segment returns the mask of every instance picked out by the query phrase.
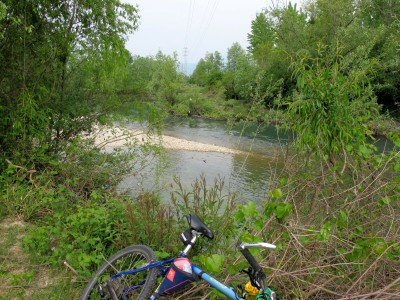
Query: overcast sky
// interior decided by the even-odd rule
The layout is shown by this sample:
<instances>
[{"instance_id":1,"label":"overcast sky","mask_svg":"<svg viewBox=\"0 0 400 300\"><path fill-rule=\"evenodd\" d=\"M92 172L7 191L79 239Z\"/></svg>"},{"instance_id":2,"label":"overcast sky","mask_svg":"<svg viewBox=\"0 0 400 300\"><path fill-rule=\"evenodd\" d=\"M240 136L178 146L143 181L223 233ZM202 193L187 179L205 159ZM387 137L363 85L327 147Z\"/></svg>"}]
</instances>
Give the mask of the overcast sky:
<instances>
[{"instance_id":1,"label":"overcast sky","mask_svg":"<svg viewBox=\"0 0 400 300\"><path fill-rule=\"evenodd\" d=\"M184 48L187 47L187 64L196 63L208 52L219 51L224 57L228 48L235 42L239 42L243 47L247 47L247 35L251 29L251 22L262 9L271 7L272 1L276 4L277 0L160 0L125 0L125 2L138 5L141 18L139 28L129 39L127 43L127 48L131 53L143 56L155 55L159 49L164 53L169 55L176 51L182 64L184 63Z\"/></svg>"}]
</instances>

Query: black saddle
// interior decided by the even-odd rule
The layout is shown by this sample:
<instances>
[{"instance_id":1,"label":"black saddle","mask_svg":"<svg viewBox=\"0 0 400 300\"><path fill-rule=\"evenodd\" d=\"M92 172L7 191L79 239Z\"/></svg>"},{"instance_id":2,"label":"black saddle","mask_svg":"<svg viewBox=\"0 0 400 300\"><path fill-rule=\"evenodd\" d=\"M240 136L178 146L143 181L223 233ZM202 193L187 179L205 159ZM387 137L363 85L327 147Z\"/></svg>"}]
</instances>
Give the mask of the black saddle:
<instances>
[{"instance_id":1,"label":"black saddle","mask_svg":"<svg viewBox=\"0 0 400 300\"><path fill-rule=\"evenodd\" d=\"M186 217L190 226L190 229L194 230L200 233L206 237L210 239L213 239L214 235L212 231L203 223L197 215L194 214L190 214L187 216Z\"/></svg>"}]
</instances>

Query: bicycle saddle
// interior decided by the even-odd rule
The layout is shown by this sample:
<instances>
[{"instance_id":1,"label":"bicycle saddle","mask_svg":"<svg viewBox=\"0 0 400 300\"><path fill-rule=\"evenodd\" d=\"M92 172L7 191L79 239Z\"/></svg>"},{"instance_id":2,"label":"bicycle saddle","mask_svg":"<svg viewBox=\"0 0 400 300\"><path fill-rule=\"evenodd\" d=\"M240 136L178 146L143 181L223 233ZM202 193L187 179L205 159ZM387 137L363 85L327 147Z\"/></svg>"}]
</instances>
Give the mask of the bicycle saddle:
<instances>
[{"instance_id":1,"label":"bicycle saddle","mask_svg":"<svg viewBox=\"0 0 400 300\"><path fill-rule=\"evenodd\" d=\"M187 219L191 229L196 231L200 233L206 237L210 239L213 239L214 236L212 231L203 223L197 215L193 214L188 214L190 215L186 216Z\"/></svg>"}]
</instances>

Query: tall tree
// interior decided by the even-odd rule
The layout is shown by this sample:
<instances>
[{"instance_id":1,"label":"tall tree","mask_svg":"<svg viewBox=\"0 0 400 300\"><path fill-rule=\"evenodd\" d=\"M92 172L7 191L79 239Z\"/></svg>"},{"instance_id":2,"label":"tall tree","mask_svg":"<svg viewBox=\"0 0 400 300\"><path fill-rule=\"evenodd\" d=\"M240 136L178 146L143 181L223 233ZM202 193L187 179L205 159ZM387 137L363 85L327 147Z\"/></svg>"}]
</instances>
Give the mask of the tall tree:
<instances>
[{"instance_id":1,"label":"tall tree","mask_svg":"<svg viewBox=\"0 0 400 300\"><path fill-rule=\"evenodd\" d=\"M393 1L371 0L340 0L336 1L324 0L312 0L306 2L301 9L290 3L284 7L274 7L258 15L252 23L252 30L248 37L250 45L249 49L255 59L273 81L283 80L283 95L288 97L296 86L290 70L291 63L300 57L309 59L311 63L318 61L319 49L324 49L326 55L333 57L340 53L338 59L343 60L342 72L346 75L350 74L353 70L364 69L368 65L369 73L369 78L380 103L392 108L399 104L400 76L397 76L397 71L400 67L398 57L398 42L400 38L400 32L398 24L400 7L398 0Z\"/></svg>"},{"instance_id":2,"label":"tall tree","mask_svg":"<svg viewBox=\"0 0 400 300\"><path fill-rule=\"evenodd\" d=\"M0 156L7 157L15 155L30 156L33 149L38 149L37 144L41 145L41 149L49 149L50 143L62 139L69 139L84 129L85 118L101 106L101 103L84 105L86 99L81 98L85 93L76 93L81 88L76 83L74 75L86 61L96 62L100 56L102 62L115 59L116 55L125 58L124 42L126 35L136 29L138 17L137 10L134 6L122 3L118 0L94 1L65 0L61 1L39 0L25 0L17 1L5 0L0 7L6 7L6 14L0 22L0 50L0 69L3 70L0 75ZM99 90L96 82L91 87L93 91ZM107 64L111 69L116 64Z\"/></svg>"},{"instance_id":3,"label":"tall tree","mask_svg":"<svg viewBox=\"0 0 400 300\"><path fill-rule=\"evenodd\" d=\"M204 59L200 59L200 60L195 69L191 77L190 81L194 83L198 84L202 86L216 86L221 83L223 71L224 66L223 61L221 54L217 51L213 53L207 53Z\"/></svg>"},{"instance_id":4,"label":"tall tree","mask_svg":"<svg viewBox=\"0 0 400 300\"><path fill-rule=\"evenodd\" d=\"M397 75L400 68L399 52L400 46L400 0L364 0L359 2L359 16L363 31L366 32L364 41L368 46L368 56L369 60L374 62L374 76L372 80L379 102L394 111L394 116L398 115L400 103L400 76Z\"/></svg>"},{"instance_id":5,"label":"tall tree","mask_svg":"<svg viewBox=\"0 0 400 300\"><path fill-rule=\"evenodd\" d=\"M263 65L267 63L269 54L272 48L275 46L276 34L272 20L265 12L258 14L251 24L251 31L248 35L248 40L250 45L249 50L253 55L253 56L259 63Z\"/></svg>"},{"instance_id":6,"label":"tall tree","mask_svg":"<svg viewBox=\"0 0 400 300\"><path fill-rule=\"evenodd\" d=\"M178 71L179 67L179 63L178 58L176 53L172 56L164 55L160 50L155 57L155 65L151 80L148 85L148 88L151 93L155 95L158 100L163 101L167 101L171 105L175 104L177 95L181 87L181 82L182 78Z\"/></svg>"},{"instance_id":7,"label":"tall tree","mask_svg":"<svg viewBox=\"0 0 400 300\"><path fill-rule=\"evenodd\" d=\"M235 42L230 48L228 48L227 54L227 58L226 71L235 71L236 67L237 67L238 61L241 57L245 56L246 54L245 50L243 49L239 43Z\"/></svg>"},{"instance_id":8,"label":"tall tree","mask_svg":"<svg viewBox=\"0 0 400 300\"><path fill-rule=\"evenodd\" d=\"M128 92L132 92L135 94L143 94L147 92L146 88L149 82L151 81L156 65L155 61L153 57L148 57L134 56L131 60L128 67L128 74L126 80L124 81L124 85L123 90Z\"/></svg>"},{"instance_id":9,"label":"tall tree","mask_svg":"<svg viewBox=\"0 0 400 300\"><path fill-rule=\"evenodd\" d=\"M248 102L252 102L255 87L257 83L258 74L260 70L251 57L238 43L234 43L228 50L227 55L227 63L223 81L225 89L225 97L243 100Z\"/></svg>"}]
</instances>

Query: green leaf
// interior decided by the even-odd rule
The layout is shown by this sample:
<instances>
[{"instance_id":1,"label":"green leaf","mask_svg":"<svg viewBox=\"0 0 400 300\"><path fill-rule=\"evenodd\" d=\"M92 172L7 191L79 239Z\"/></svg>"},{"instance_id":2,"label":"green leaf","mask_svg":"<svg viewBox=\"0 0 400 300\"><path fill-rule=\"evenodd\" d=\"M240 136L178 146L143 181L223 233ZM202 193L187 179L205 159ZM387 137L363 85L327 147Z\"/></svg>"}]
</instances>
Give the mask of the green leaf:
<instances>
[{"instance_id":1,"label":"green leaf","mask_svg":"<svg viewBox=\"0 0 400 300\"><path fill-rule=\"evenodd\" d=\"M371 149L364 145L360 145L359 147L359 151L361 155L365 157L369 157L372 153L373 151Z\"/></svg>"},{"instance_id":2,"label":"green leaf","mask_svg":"<svg viewBox=\"0 0 400 300\"><path fill-rule=\"evenodd\" d=\"M245 216L248 217L252 217L257 215L258 213L258 211L256 205L253 201L250 201L247 205L243 205L242 208L242 210Z\"/></svg>"},{"instance_id":3,"label":"green leaf","mask_svg":"<svg viewBox=\"0 0 400 300\"><path fill-rule=\"evenodd\" d=\"M270 192L269 193L270 197L274 200L280 199L283 195L283 193L281 189L279 188L278 188Z\"/></svg>"},{"instance_id":4,"label":"green leaf","mask_svg":"<svg viewBox=\"0 0 400 300\"><path fill-rule=\"evenodd\" d=\"M228 272L230 275L234 275L237 274L238 270L236 266L231 264L228 264L227 267Z\"/></svg>"},{"instance_id":5,"label":"green leaf","mask_svg":"<svg viewBox=\"0 0 400 300\"><path fill-rule=\"evenodd\" d=\"M155 251L157 258L161 260L161 259L165 259L171 256L169 253L162 251Z\"/></svg>"},{"instance_id":6,"label":"green leaf","mask_svg":"<svg viewBox=\"0 0 400 300\"><path fill-rule=\"evenodd\" d=\"M260 231L264 228L264 222L261 220L257 220L254 222L254 226L255 230Z\"/></svg>"},{"instance_id":7,"label":"green leaf","mask_svg":"<svg viewBox=\"0 0 400 300\"><path fill-rule=\"evenodd\" d=\"M380 255L384 253L388 247L388 245L384 242L380 242L382 243L378 243L373 249L373 252L378 255Z\"/></svg>"},{"instance_id":8,"label":"green leaf","mask_svg":"<svg viewBox=\"0 0 400 300\"><path fill-rule=\"evenodd\" d=\"M281 176L279 178L280 186L285 186L288 182L288 178Z\"/></svg>"},{"instance_id":9,"label":"green leaf","mask_svg":"<svg viewBox=\"0 0 400 300\"><path fill-rule=\"evenodd\" d=\"M211 272L219 274L218 273L221 271L224 259L224 256L218 254L214 254L210 256L200 256L199 260L204 264L205 268Z\"/></svg>"},{"instance_id":10,"label":"green leaf","mask_svg":"<svg viewBox=\"0 0 400 300\"><path fill-rule=\"evenodd\" d=\"M391 198L388 196L386 196L384 197L379 200L378 199L378 203L380 206L389 205L391 204Z\"/></svg>"},{"instance_id":11,"label":"green leaf","mask_svg":"<svg viewBox=\"0 0 400 300\"><path fill-rule=\"evenodd\" d=\"M301 243L301 244L306 245L311 242L311 239L307 236L301 236L300 235L299 240Z\"/></svg>"},{"instance_id":12,"label":"green leaf","mask_svg":"<svg viewBox=\"0 0 400 300\"><path fill-rule=\"evenodd\" d=\"M330 232L332 228L332 224L331 221L327 221L322 227L320 231L319 238L320 240L324 241L328 241L330 237Z\"/></svg>"},{"instance_id":13,"label":"green leaf","mask_svg":"<svg viewBox=\"0 0 400 300\"><path fill-rule=\"evenodd\" d=\"M239 223L243 223L245 220L245 215L243 211L242 207L239 207L239 208L235 215L235 221Z\"/></svg>"},{"instance_id":14,"label":"green leaf","mask_svg":"<svg viewBox=\"0 0 400 300\"><path fill-rule=\"evenodd\" d=\"M283 219L291 214L292 210L292 205L289 203L280 203L276 206L275 210L276 212L276 216L279 221L283 220Z\"/></svg>"},{"instance_id":15,"label":"green leaf","mask_svg":"<svg viewBox=\"0 0 400 300\"><path fill-rule=\"evenodd\" d=\"M348 215L346 211L342 210L341 209L338 217L336 217L336 225L340 228L347 228L348 224Z\"/></svg>"}]
</instances>

